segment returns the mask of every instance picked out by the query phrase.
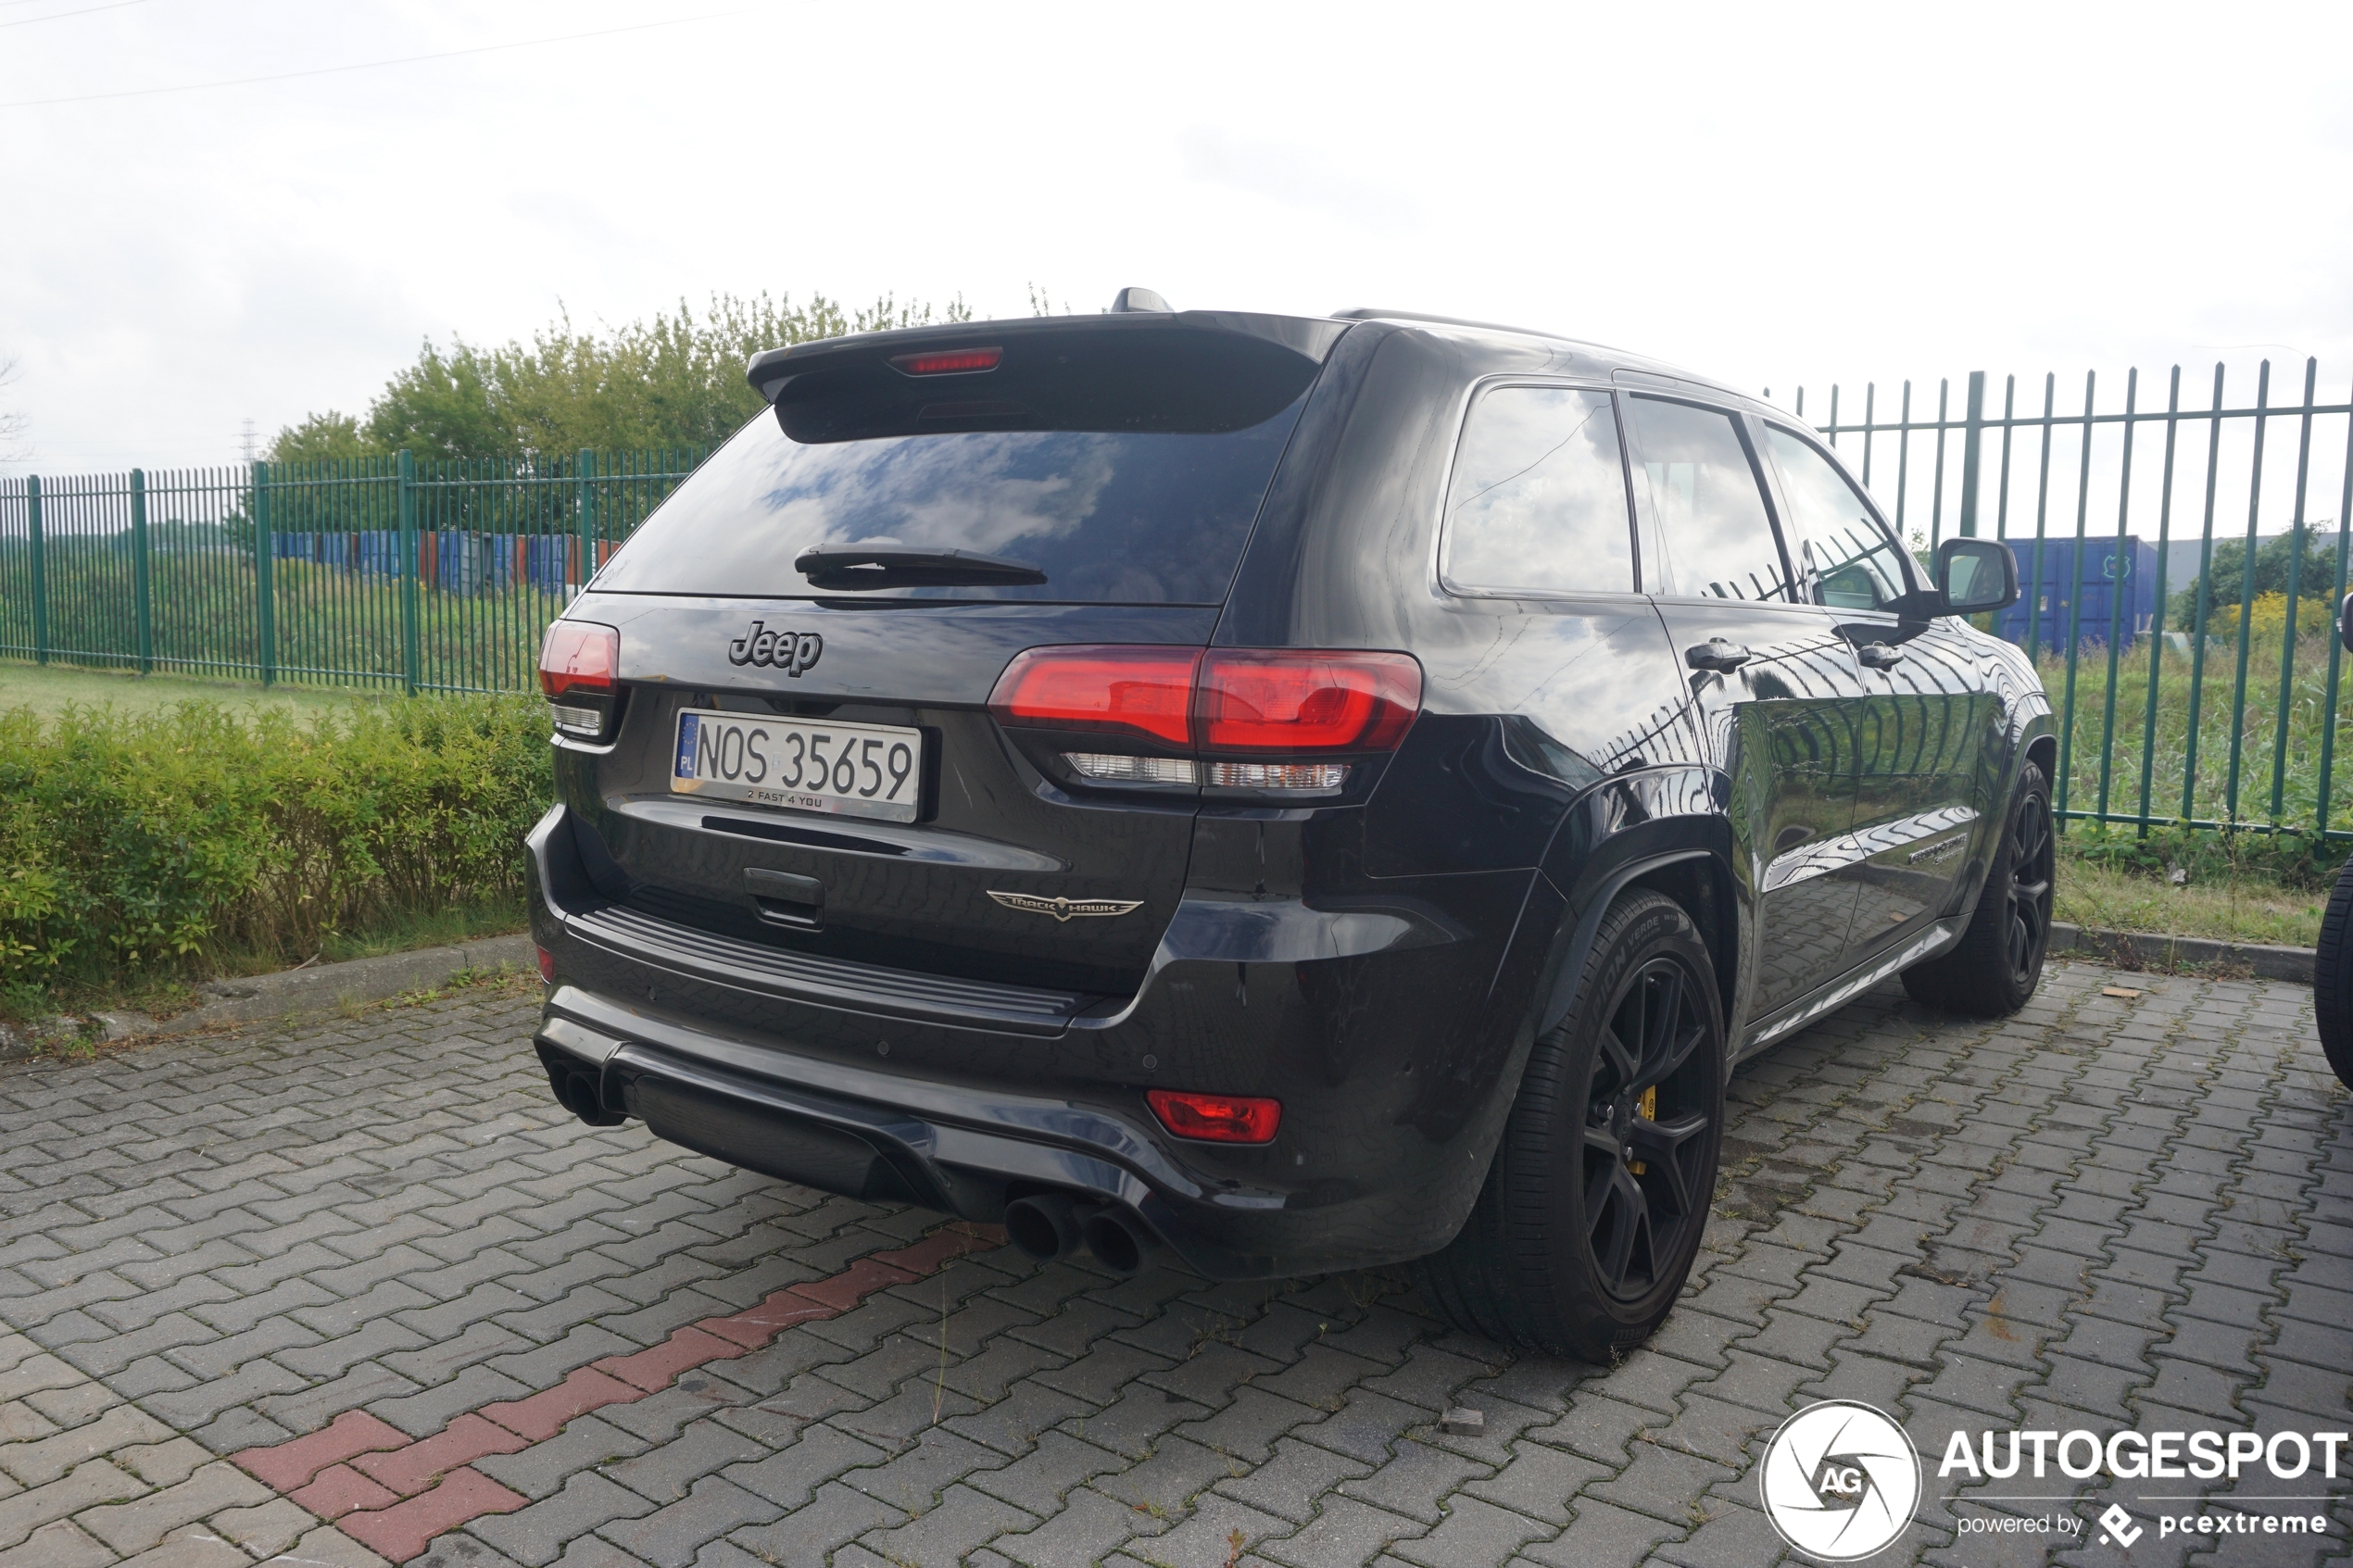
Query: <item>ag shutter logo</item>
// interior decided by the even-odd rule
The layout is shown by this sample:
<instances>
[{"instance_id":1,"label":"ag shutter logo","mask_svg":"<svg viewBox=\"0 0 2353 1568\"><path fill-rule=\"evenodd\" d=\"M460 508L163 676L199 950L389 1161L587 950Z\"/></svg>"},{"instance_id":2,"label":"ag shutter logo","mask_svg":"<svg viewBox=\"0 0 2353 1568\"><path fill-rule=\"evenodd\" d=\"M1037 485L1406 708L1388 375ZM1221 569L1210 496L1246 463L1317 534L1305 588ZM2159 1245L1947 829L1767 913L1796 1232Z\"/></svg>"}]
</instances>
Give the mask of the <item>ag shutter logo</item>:
<instances>
[{"instance_id":1,"label":"ag shutter logo","mask_svg":"<svg viewBox=\"0 0 2353 1568\"><path fill-rule=\"evenodd\" d=\"M1769 1441L1759 1474L1763 1505L1778 1532L1796 1550L1828 1562L1856 1562L1878 1553L1898 1538L1912 1520L1921 1486L1919 1456L1899 1424L1875 1408L1856 1401L1831 1400L1811 1404L1786 1421Z\"/></svg>"}]
</instances>

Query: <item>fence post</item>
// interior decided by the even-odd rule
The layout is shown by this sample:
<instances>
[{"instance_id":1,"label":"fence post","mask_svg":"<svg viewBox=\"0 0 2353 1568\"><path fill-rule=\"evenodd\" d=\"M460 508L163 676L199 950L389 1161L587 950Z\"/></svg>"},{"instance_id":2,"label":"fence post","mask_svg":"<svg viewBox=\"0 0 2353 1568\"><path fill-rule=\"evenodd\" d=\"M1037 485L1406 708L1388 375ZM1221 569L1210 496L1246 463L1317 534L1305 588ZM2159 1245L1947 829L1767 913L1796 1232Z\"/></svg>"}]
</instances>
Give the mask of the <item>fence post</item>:
<instances>
[{"instance_id":1,"label":"fence post","mask_svg":"<svg viewBox=\"0 0 2353 1568\"><path fill-rule=\"evenodd\" d=\"M45 550L43 526L40 479L36 475L28 477L28 522L31 571L32 633L36 662L44 666L48 661L47 607L45 574Z\"/></svg>"},{"instance_id":2,"label":"fence post","mask_svg":"<svg viewBox=\"0 0 2353 1568\"><path fill-rule=\"evenodd\" d=\"M1980 478L1984 412L1985 372L1978 370L1969 372L1967 394L1963 466L1958 530L1959 536L1971 537L1977 535L1980 501Z\"/></svg>"},{"instance_id":3,"label":"fence post","mask_svg":"<svg viewBox=\"0 0 2353 1568\"><path fill-rule=\"evenodd\" d=\"M420 691L419 577L419 540L416 526L412 452L404 448L397 456L397 513L403 676L406 693L413 696Z\"/></svg>"},{"instance_id":4,"label":"fence post","mask_svg":"<svg viewBox=\"0 0 2353 1568\"><path fill-rule=\"evenodd\" d=\"M145 675L152 672L153 659L149 551L145 479L144 470L134 468L131 473L132 543L134 595L134 624L139 674Z\"/></svg>"},{"instance_id":5,"label":"fence post","mask_svg":"<svg viewBox=\"0 0 2353 1568\"><path fill-rule=\"evenodd\" d=\"M266 685L274 684L276 671L274 621L274 534L271 526L269 500L269 463L258 460L252 465L256 564L258 666L261 682Z\"/></svg>"},{"instance_id":6,"label":"fence post","mask_svg":"<svg viewBox=\"0 0 2353 1568\"><path fill-rule=\"evenodd\" d=\"M595 574L598 564L596 558L598 534L593 484L596 464L595 454L584 448L577 458L577 527L581 561L576 580L578 588L584 589Z\"/></svg>"}]
</instances>

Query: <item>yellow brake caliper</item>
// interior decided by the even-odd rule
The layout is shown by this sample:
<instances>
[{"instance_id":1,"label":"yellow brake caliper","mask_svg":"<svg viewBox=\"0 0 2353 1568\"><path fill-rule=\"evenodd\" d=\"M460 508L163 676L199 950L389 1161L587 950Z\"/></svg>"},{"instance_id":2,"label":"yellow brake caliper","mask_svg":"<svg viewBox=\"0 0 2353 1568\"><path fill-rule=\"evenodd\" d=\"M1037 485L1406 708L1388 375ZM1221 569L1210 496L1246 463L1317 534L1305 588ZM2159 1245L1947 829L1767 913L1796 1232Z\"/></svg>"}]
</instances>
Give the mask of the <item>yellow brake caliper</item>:
<instances>
[{"instance_id":1,"label":"yellow brake caliper","mask_svg":"<svg viewBox=\"0 0 2353 1568\"><path fill-rule=\"evenodd\" d=\"M1643 1120L1655 1120L1657 1093L1656 1085L1643 1090L1638 1103L1638 1114ZM1645 1173L1647 1165L1644 1161L1629 1158L1628 1168L1632 1174L1639 1175Z\"/></svg>"}]
</instances>

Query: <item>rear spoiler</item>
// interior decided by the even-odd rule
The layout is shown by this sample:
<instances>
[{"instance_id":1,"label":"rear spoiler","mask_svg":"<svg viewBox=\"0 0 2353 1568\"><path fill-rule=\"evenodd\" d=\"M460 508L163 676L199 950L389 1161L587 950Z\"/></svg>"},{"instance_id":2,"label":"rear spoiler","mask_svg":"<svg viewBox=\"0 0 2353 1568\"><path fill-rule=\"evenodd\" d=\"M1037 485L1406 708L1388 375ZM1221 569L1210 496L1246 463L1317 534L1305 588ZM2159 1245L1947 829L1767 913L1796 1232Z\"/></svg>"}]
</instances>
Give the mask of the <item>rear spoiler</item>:
<instances>
[{"instance_id":1,"label":"rear spoiler","mask_svg":"<svg viewBox=\"0 0 2353 1568\"><path fill-rule=\"evenodd\" d=\"M1000 345L1010 340L1034 341L1059 335L1101 339L1133 332L1220 333L1256 339L1279 345L1319 367L1353 321L1234 312L1113 313L963 322L837 336L761 352L750 358L746 371L748 383L772 404L796 375L859 360L879 360L913 351Z\"/></svg>"}]
</instances>

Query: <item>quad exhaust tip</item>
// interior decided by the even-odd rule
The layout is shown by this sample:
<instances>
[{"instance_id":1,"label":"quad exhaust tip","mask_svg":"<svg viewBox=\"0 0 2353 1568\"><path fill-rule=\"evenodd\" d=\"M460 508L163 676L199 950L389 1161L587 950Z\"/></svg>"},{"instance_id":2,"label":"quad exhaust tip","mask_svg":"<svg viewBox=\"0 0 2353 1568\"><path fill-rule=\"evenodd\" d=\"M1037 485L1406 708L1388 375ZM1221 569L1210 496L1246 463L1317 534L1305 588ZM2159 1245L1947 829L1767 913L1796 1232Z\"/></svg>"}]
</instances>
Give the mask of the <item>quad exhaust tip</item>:
<instances>
[{"instance_id":1,"label":"quad exhaust tip","mask_svg":"<svg viewBox=\"0 0 2353 1568\"><path fill-rule=\"evenodd\" d=\"M1082 1206L1063 1193L1043 1193L1017 1199L1007 1206L1003 1223L1011 1242L1026 1256L1040 1262L1055 1261L1083 1246L1106 1268L1122 1276L1136 1273L1154 1242L1148 1230L1118 1208L1100 1205Z\"/></svg>"},{"instance_id":2,"label":"quad exhaust tip","mask_svg":"<svg viewBox=\"0 0 2353 1568\"><path fill-rule=\"evenodd\" d=\"M538 1050L548 1076L551 1091L558 1103L588 1125L600 1127L621 1125L626 1118L609 1111L603 1105L599 1074L595 1068L560 1050L542 1045Z\"/></svg>"},{"instance_id":3,"label":"quad exhaust tip","mask_svg":"<svg viewBox=\"0 0 2353 1568\"><path fill-rule=\"evenodd\" d=\"M1075 1205L1068 1197L1054 1192L1018 1199L1007 1206L1003 1224L1010 1239L1020 1251L1038 1262L1051 1262L1066 1255L1081 1243L1080 1226Z\"/></svg>"}]
</instances>

